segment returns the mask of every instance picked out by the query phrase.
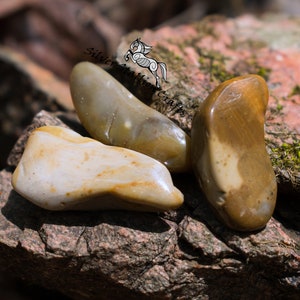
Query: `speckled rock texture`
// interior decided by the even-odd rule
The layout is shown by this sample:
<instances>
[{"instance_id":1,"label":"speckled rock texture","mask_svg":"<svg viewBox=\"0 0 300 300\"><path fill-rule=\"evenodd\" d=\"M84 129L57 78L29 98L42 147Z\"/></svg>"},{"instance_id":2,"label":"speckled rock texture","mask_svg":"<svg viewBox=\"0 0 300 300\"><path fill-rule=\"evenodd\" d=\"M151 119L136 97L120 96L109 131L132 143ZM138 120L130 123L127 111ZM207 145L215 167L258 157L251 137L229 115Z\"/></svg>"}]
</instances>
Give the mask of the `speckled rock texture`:
<instances>
[{"instance_id":1,"label":"speckled rock texture","mask_svg":"<svg viewBox=\"0 0 300 300\"><path fill-rule=\"evenodd\" d=\"M50 114L42 110L27 128L12 150L6 167L0 173L0 269L32 283L60 291L74 299L150 299L298 299L300 291L300 244L299 193L290 183L285 194L279 194L274 215L262 231L249 233L237 233L227 228L216 219L206 202L193 174L173 175L174 185L181 190L185 198L185 204L179 210L162 213L145 213L122 211L86 212L50 212L37 207L16 193L11 186L12 173L20 158L29 134L34 128L46 125L67 126L83 135L87 135L74 113L59 112ZM299 19L272 19L258 20L250 16L231 20L215 18L177 28L163 28L155 32L133 33L134 38L139 36L153 46L152 56L167 63L168 69L168 82L163 84L161 93L139 77L130 77L127 70L116 67L110 71L121 79L127 76L127 85L141 95L145 101L160 109L189 132L193 110L217 84L233 74L258 73L265 76L271 90L271 97L266 128L272 132L278 127L278 139L282 139L282 125L299 141L299 123L291 115L299 116L297 87L291 94L290 88L300 83L299 65L300 51L295 44L283 44L289 36L277 33L285 28L291 37L299 35ZM270 36L276 35L279 46L274 41L274 47L261 30L266 25ZM149 82L153 83L152 75L146 72ZM285 147L289 141L285 138L280 146ZM260 36L263 42L257 43L256 35ZM188 39L187 43L181 43L182 38ZM267 139L277 135L269 134ZM140 73L146 70L136 69Z\"/></svg>"},{"instance_id":2,"label":"speckled rock texture","mask_svg":"<svg viewBox=\"0 0 300 300\"><path fill-rule=\"evenodd\" d=\"M270 92L269 104L266 118L265 137L267 148L272 160L281 193L292 189L296 192L300 193L300 145L299 141L300 133L300 43L300 19L279 15L267 15L259 19L249 15L233 19L228 19L216 16L207 18L200 22L176 27L164 27L156 31L132 32L123 38L118 48L117 61L124 66L123 72L118 72L120 80L125 82L136 94L150 105L165 114L176 122L189 133L191 129L191 124L195 109L218 84L233 77L252 73L262 76L267 82ZM167 82L163 82L161 90L156 90L154 77L146 68L142 68L132 62L125 62L124 56L130 44L138 37L147 44L152 46L152 50L147 56L166 63L168 70ZM126 72L126 68L138 74L134 82Z\"/></svg>"}]
</instances>

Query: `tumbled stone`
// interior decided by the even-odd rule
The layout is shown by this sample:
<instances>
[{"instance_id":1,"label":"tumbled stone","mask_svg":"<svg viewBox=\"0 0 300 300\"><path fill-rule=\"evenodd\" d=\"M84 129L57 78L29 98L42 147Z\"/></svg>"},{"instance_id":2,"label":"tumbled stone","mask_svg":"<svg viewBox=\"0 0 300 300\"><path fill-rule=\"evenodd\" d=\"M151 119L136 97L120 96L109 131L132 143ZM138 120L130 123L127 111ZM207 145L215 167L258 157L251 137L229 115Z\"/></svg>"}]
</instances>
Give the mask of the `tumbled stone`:
<instances>
[{"instance_id":1,"label":"tumbled stone","mask_svg":"<svg viewBox=\"0 0 300 300\"><path fill-rule=\"evenodd\" d=\"M183 130L165 116L144 104L133 95L122 85L115 79L101 68L89 62L83 62L76 65L73 70L71 75L70 82L72 98L79 118L83 125L92 137L106 144L124 147L146 154L156 159L165 164L170 171L179 172L190 170L190 139Z\"/></svg>"},{"instance_id":2,"label":"tumbled stone","mask_svg":"<svg viewBox=\"0 0 300 300\"><path fill-rule=\"evenodd\" d=\"M183 195L173 184L170 174L166 167L158 161L138 152L123 148L105 145L90 138L83 137L70 129L56 126L44 126L33 131L29 138L22 157L12 177L12 183L15 190L26 199L43 208L51 210L90 210L121 209L147 211L160 211L178 208L183 202Z\"/></svg>"},{"instance_id":3,"label":"tumbled stone","mask_svg":"<svg viewBox=\"0 0 300 300\"><path fill-rule=\"evenodd\" d=\"M192 157L194 168L200 184L208 200L220 218L230 227L237 230L254 230L262 228L271 217L275 206L277 190L276 180L269 156L266 151L264 137L264 118L268 101L268 89L266 83L259 75L246 75L229 80L218 86L201 105L195 115L192 126Z\"/></svg>"}]
</instances>

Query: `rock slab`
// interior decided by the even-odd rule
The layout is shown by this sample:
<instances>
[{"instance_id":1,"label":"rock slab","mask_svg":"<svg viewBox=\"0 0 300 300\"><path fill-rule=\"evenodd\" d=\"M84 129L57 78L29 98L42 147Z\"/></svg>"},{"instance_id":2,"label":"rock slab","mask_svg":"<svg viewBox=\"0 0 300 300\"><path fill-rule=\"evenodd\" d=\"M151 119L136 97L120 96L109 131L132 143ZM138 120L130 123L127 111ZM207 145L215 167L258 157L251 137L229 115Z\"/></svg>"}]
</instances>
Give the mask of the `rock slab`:
<instances>
[{"instance_id":1,"label":"rock slab","mask_svg":"<svg viewBox=\"0 0 300 300\"><path fill-rule=\"evenodd\" d=\"M185 195L185 205L179 210L159 214L118 211L91 212L53 212L44 210L35 206L16 193L11 186L11 173L20 158L18 154L26 143L27 136L33 128L44 125L60 125L67 126L61 119L69 119L62 113L54 115L43 111L37 115L32 124L20 139L16 146L18 150L13 150L10 157L10 166L0 172L1 193L0 198L0 265L2 271L9 272L27 281L60 291L74 299L123 299L127 297L131 299L242 299L298 299L300 282L299 271L300 267L299 232L287 227L276 218L272 218L263 231L250 234L238 234L226 228L216 220L206 203L193 176L179 175L174 176L174 183Z\"/></svg>"}]
</instances>

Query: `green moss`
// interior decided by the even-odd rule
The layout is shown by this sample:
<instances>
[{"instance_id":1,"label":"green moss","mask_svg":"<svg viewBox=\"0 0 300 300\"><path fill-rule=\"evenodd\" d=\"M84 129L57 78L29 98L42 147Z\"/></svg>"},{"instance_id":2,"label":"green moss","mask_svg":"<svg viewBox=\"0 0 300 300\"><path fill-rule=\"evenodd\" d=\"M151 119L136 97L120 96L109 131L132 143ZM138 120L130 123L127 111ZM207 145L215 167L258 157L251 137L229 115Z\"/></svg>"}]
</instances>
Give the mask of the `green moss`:
<instances>
[{"instance_id":1,"label":"green moss","mask_svg":"<svg viewBox=\"0 0 300 300\"><path fill-rule=\"evenodd\" d=\"M290 96L299 95L300 95L300 85L295 85L294 88L293 88L291 93Z\"/></svg>"},{"instance_id":2,"label":"green moss","mask_svg":"<svg viewBox=\"0 0 300 300\"><path fill-rule=\"evenodd\" d=\"M291 144L287 143L282 143L281 146L277 147L271 148L272 152L271 156L272 164L277 167L281 169L289 169L293 171L300 171L300 143L299 141L295 141Z\"/></svg>"},{"instance_id":3,"label":"green moss","mask_svg":"<svg viewBox=\"0 0 300 300\"><path fill-rule=\"evenodd\" d=\"M172 69L176 70L180 70L183 64L184 66L184 62L183 58L166 48L158 44L153 52L153 57L155 57L158 61L162 61L168 65L172 65Z\"/></svg>"},{"instance_id":4,"label":"green moss","mask_svg":"<svg viewBox=\"0 0 300 300\"><path fill-rule=\"evenodd\" d=\"M215 17L207 16L209 17L205 17L201 22L197 22L193 24L193 25L196 30L198 34L197 38L199 41L202 37L207 36L211 36L217 40L219 35L216 33L215 28L214 22L216 22L218 18L221 23L224 19L222 16L213 16Z\"/></svg>"},{"instance_id":5,"label":"green moss","mask_svg":"<svg viewBox=\"0 0 300 300\"><path fill-rule=\"evenodd\" d=\"M260 66L257 65L256 67L257 69L256 74L261 76L262 77L267 81L269 78L269 74L270 76L271 69Z\"/></svg>"},{"instance_id":6,"label":"green moss","mask_svg":"<svg viewBox=\"0 0 300 300\"><path fill-rule=\"evenodd\" d=\"M271 69L259 65L255 57L251 57L251 58L238 64L236 68L231 72L226 71L226 61L231 58L227 57L216 51L205 51L201 50L199 54L200 54L199 60L200 66L200 70L206 73L209 73L212 81L222 82L226 80L230 79L236 76L247 74L256 74L261 76L267 81L271 72Z\"/></svg>"},{"instance_id":7,"label":"green moss","mask_svg":"<svg viewBox=\"0 0 300 300\"><path fill-rule=\"evenodd\" d=\"M267 47L267 43L261 40L256 40L248 38L248 39L243 40L238 36L232 36L232 42L229 46L229 48L235 50L235 51L244 50L244 49L254 53L256 51L263 48Z\"/></svg>"},{"instance_id":8,"label":"green moss","mask_svg":"<svg viewBox=\"0 0 300 300\"><path fill-rule=\"evenodd\" d=\"M277 112L279 112L283 109L283 105L278 103L276 107Z\"/></svg>"},{"instance_id":9,"label":"green moss","mask_svg":"<svg viewBox=\"0 0 300 300\"><path fill-rule=\"evenodd\" d=\"M202 51L198 60L200 64L200 70L211 75L210 76L211 81L216 81L219 83L227 80L232 78L236 75L235 74L228 72L225 67L226 62L229 58L226 57L216 51L210 51L204 52Z\"/></svg>"}]
</instances>

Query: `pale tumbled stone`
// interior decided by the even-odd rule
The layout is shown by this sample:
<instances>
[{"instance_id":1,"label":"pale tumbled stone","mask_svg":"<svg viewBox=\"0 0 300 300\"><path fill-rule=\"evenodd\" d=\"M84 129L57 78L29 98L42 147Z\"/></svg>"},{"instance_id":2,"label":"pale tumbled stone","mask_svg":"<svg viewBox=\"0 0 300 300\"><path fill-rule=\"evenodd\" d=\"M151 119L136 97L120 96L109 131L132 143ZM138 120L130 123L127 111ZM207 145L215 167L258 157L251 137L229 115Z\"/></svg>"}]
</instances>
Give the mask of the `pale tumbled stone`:
<instances>
[{"instance_id":1,"label":"pale tumbled stone","mask_svg":"<svg viewBox=\"0 0 300 300\"><path fill-rule=\"evenodd\" d=\"M69 129L55 126L44 126L33 131L29 138L23 155L12 177L12 183L15 190L24 197L40 207L51 210L88 210L121 209L148 211L160 211L178 208L183 202L183 195L173 184L169 171L163 164L143 154L128 149L105 145L93 139L84 137Z\"/></svg>"}]
</instances>

